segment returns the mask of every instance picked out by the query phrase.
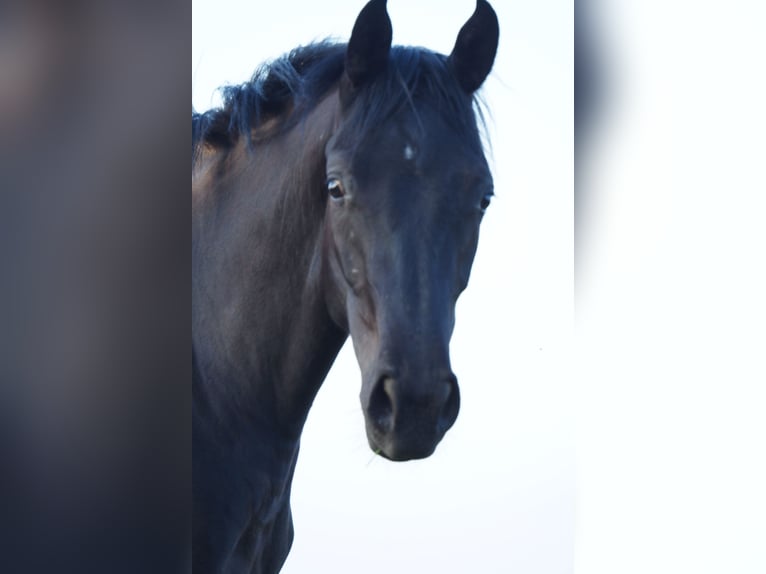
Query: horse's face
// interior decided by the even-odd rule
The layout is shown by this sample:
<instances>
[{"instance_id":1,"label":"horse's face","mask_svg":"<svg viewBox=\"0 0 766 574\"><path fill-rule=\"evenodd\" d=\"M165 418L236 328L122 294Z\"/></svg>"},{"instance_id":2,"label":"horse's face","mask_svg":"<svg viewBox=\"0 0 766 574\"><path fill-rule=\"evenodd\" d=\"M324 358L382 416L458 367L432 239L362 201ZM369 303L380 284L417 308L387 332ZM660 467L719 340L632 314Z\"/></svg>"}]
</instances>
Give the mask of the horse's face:
<instances>
[{"instance_id":1,"label":"horse's face","mask_svg":"<svg viewBox=\"0 0 766 574\"><path fill-rule=\"evenodd\" d=\"M465 137L426 102L415 100L386 121L361 134L356 126L341 124L326 147L327 207L325 246L328 307L335 321L349 330L362 373L361 397L369 443L374 451L395 461L429 456L456 419L459 408L458 382L450 367L449 346L457 297L466 286L478 241L479 225L492 193L492 180L477 137ZM360 103L345 93L344 116L353 116ZM363 89L364 79L357 83L351 72L347 90ZM354 32L366 14L363 10ZM365 38L371 36L368 21ZM348 51L355 46L353 34ZM365 9L376 8L375 0Z\"/></svg>"},{"instance_id":2,"label":"horse's face","mask_svg":"<svg viewBox=\"0 0 766 574\"><path fill-rule=\"evenodd\" d=\"M427 457L457 417L459 402L458 382L450 367L448 344L453 330L455 301L466 286L477 245L480 220L492 194L492 181L484 156L469 146L432 111L422 109L418 119L429 128L423 132L411 128L418 124L410 111L365 136L353 154L331 141L327 151L328 201L327 207L329 268L335 300L331 306L349 330L363 374L362 401L370 447L393 460Z\"/></svg>"}]
</instances>

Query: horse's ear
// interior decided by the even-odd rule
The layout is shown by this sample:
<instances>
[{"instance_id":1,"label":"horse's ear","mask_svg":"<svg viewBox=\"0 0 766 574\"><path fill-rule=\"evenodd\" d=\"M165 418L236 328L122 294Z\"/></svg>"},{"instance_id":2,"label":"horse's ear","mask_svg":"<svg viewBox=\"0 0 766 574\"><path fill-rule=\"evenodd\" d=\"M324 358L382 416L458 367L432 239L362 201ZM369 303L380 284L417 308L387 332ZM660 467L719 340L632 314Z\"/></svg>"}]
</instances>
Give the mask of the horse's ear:
<instances>
[{"instance_id":1,"label":"horse's ear","mask_svg":"<svg viewBox=\"0 0 766 574\"><path fill-rule=\"evenodd\" d=\"M347 49L345 63L345 72L352 88L358 88L381 72L386 68L390 51L392 39L392 29L391 22L386 9L386 0L370 0L361 11L355 23Z\"/></svg>"},{"instance_id":2,"label":"horse's ear","mask_svg":"<svg viewBox=\"0 0 766 574\"><path fill-rule=\"evenodd\" d=\"M493 65L497 49L499 34L499 27L496 13L486 0L477 0L477 5L473 14L460 30L455 45L449 58L455 74L462 88L470 94L477 90L487 77Z\"/></svg>"}]
</instances>

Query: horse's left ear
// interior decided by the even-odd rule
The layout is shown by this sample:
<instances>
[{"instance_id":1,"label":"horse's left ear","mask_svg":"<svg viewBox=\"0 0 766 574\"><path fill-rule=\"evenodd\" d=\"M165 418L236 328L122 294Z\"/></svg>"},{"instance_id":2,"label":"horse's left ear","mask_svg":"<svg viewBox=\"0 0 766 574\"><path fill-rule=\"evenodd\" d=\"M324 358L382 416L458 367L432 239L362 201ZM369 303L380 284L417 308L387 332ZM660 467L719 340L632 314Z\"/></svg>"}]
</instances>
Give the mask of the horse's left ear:
<instances>
[{"instance_id":1,"label":"horse's left ear","mask_svg":"<svg viewBox=\"0 0 766 574\"><path fill-rule=\"evenodd\" d=\"M455 74L463 90L471 94L480 87L488 75L493 65L497 49L499 36L499 26L496 13L486 0L477 0L477 5L473 14L460 30L456 42L449 59Z\"/></svg>"},{"instance_id":2,"label":"horse's left ear","mask_svg":"<svg viewBox=\"0 0 766 574\"><path fill-rule=\"evenodd\" d=\"M346 75L353 89L358 88L384 70L387 66L392 40L392 29L391 22L386 9L386 0L370 0L361 11L355 23L347 48L345 63Z\"/></svg>"}]
</instances>

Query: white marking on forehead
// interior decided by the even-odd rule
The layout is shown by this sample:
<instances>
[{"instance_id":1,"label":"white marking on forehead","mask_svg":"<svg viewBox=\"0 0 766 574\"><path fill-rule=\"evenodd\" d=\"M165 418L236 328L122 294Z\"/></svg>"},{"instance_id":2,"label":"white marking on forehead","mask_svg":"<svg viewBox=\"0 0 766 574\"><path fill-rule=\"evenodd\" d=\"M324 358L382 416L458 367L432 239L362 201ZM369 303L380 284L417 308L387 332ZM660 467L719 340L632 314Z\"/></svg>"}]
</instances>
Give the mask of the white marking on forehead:
<instances>
[{"instance_id":1,"label":"white marking on forehead","mask_svg":"<svg viewBox=\"0 0 766 574\"><path fill-rule=\"evenodd\" d=\"M407 143L404 148L404 156L405 160L412 160L415 156L415 151L411 144Z\"/></svg>"}]
</instances>

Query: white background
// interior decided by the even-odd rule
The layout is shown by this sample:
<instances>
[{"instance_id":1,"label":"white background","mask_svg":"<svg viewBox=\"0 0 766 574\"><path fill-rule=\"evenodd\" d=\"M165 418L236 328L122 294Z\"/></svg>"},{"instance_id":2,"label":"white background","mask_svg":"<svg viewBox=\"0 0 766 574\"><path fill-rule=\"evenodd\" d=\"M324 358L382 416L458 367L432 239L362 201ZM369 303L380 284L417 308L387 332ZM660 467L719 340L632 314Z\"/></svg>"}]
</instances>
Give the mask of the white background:
<instances>
[{"instance_id":1,"label":"white background","mask_svg":"<svg viewBox=\"0 0 766 574\"><path fill-rule=\"evenodd\" d=\"M585 248L577 253L576 351L577 505L575 571L590 574L766 573L766 179L766 34L766 6L761 2L654 2L589 0L608 96L601 107L598 129L588 143L589 161L576 165L591 207L583 224L588 231Z\"/></svg>"},{"instance_id":2,"label":"white background","mask_svg":"<svg viewBox=\"0 0 766 574\"><path fill-rule=\"evenodd\" d=\"M459 420L430 459L394 464L373 456L366 443L359 400L360 374L349 345L345 347L319 394L305 428L292 496L296 538L284 574L327 573L569 573L573 563L575 482L571 341L573 321L573 235L572 6L565 1L493 2L500 21L500 44L495 67L483 91L490 109L491 157L497 195L484 221L479 249L469 287L457 305L457 325L451 348L453 365L460 381L462 404ZM346 41L363 0L257 2L228 0L193 1L193 103L198 112L220 103L213 95L216 86L247 81L257 65L302 44L330 36ZM459 29L474 10L474 1L389 0L395 43L420 45L449 54Z\"/></svg>"}]
</instances>

